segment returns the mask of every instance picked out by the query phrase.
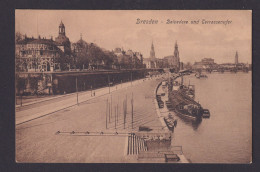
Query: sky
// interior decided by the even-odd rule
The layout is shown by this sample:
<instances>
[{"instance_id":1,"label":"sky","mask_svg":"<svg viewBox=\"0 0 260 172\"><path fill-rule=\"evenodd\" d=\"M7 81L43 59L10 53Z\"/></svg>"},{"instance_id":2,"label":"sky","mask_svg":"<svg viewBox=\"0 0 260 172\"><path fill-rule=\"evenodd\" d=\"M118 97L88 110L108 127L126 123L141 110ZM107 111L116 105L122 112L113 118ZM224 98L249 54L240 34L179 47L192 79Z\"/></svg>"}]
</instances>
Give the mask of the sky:
<instances>
[{"instance_id":1,"label":"sky","mask_svg":"<svg viewBox=\"0 0 260 172\"><path fill-rule=\"evenodd\" d=\"M115 11L109 10L15 10L15 30L30 37L40 35L47 38L53 37L54 38L58 36L58 27L62 19L66 29L66 36L73 42L79 41L81 33L86 42L92 42L108 50L112 50L119 46L125 50L131 49L142 53L145 59L149 57L152 40L155 48L156 58L162 58L169 55L173 55L176 40L179 47L180 60L185 63L199 61L203 58L214 58L216 63L234 63L235 54L238 50L239 62L251 63L252 55L252 11L248 10L130 10L126 11L116 10ZM209 21L233 21L229 24L202 24L203 19ZM137 19L144 20L158 20L158 24L136 24ZM176 21L188 21L188 24L166 24L167 20ZM191 21L199 21L198 24L191 24Z\"/></svg>"}]
</instances>

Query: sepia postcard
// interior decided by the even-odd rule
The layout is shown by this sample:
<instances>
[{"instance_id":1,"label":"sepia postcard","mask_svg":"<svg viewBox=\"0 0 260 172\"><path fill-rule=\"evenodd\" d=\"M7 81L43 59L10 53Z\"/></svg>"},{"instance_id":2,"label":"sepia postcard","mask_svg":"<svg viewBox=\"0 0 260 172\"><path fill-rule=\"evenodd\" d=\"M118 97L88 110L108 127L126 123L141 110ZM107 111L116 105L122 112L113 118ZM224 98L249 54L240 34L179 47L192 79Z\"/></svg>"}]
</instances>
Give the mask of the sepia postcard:
<instances>
[{"instance_id":1,"label":"sepia postcard","mask_svg":"<svg viewBox=\"0 0 260 172\"><path fill-rule=\"evenodd\" d=\"M237 163L248 164L252 162L252 10L42 10L16 9L15 14L15 156L17 163Z\"/></svg>"}]
</instances>

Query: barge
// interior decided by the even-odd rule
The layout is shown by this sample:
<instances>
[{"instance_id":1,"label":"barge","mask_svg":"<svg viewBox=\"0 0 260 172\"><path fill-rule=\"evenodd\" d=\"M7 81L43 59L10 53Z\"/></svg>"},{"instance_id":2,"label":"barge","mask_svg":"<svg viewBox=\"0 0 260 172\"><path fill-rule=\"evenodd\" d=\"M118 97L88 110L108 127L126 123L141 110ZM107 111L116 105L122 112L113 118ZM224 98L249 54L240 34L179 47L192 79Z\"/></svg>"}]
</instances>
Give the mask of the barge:
<instances>
[{"instance_id":1,"label":"barge","mask_svg":"<svg viewBox=\"0 0 260 172\"><path fill-rule=\"evenodd\" d=\"M189 95L188 87L187 87L182 84L180 84L176 81L175 80L171 88L169 88L169 93L168 97L175 112L184 116L196 119L201 118L202 118L203 114L204 114L204 110L199 103L194 100L192 96Z\"/></svg>"}]
</instances>

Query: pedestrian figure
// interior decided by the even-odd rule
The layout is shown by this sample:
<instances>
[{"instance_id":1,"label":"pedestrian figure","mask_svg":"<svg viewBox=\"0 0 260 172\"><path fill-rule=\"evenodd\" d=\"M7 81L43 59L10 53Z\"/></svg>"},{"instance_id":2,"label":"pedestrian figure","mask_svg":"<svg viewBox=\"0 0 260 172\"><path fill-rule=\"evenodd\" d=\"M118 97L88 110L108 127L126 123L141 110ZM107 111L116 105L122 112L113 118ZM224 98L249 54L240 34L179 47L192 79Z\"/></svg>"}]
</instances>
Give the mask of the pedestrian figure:
<instances>
[{"instance_id":1,"label":"pedestrian figure","mask_svg":"<svg viewBox=\"0 0 260 172\"><path fill-rule=\"evenodd\" d=\"M93 93L93 96L95 96L95 90Z\"/></svg>"}]
</instances>

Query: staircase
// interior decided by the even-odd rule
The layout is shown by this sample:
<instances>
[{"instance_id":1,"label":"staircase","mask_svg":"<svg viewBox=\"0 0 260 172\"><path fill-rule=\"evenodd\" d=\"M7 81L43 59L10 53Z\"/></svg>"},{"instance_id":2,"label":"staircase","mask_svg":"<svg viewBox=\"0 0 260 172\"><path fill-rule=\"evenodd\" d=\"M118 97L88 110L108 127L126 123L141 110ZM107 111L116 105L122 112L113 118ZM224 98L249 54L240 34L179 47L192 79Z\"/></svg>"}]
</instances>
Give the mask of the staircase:
<instances>
[{"instance_id":1,"label":"staircase","mask_svg":"<svg viewBox=\"0 0 260 172\"><path fill-rule=\"evenodd\" d=\"M137 155L140 153L138 152L143 152L148 150L147 147L146 143L144 139L135 135L134 133L130 133L128 137L128 144L127 155Z\"/></svg>"}]
</instances>

